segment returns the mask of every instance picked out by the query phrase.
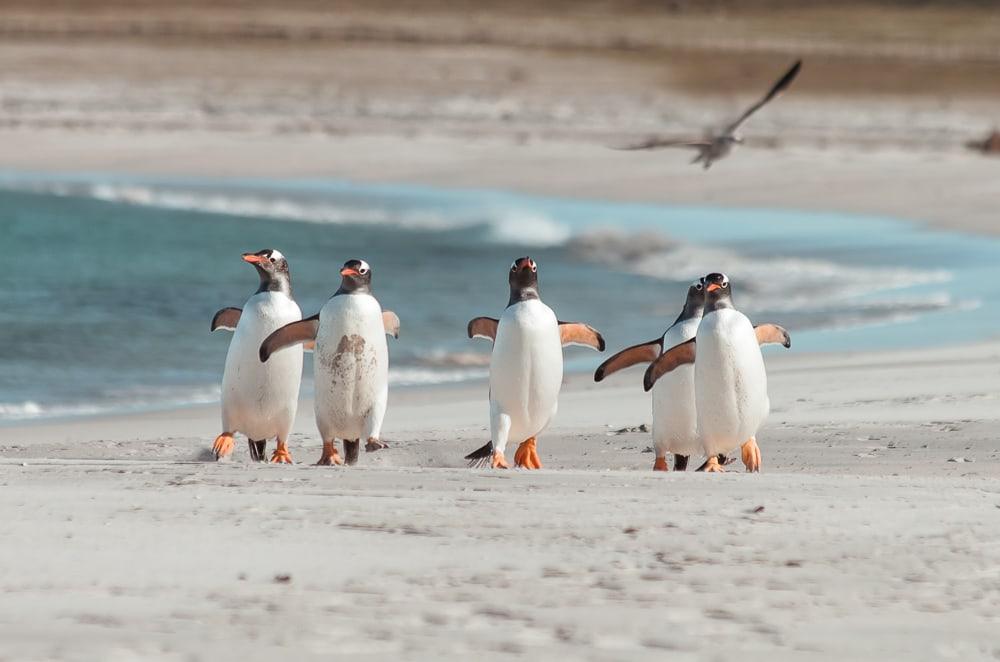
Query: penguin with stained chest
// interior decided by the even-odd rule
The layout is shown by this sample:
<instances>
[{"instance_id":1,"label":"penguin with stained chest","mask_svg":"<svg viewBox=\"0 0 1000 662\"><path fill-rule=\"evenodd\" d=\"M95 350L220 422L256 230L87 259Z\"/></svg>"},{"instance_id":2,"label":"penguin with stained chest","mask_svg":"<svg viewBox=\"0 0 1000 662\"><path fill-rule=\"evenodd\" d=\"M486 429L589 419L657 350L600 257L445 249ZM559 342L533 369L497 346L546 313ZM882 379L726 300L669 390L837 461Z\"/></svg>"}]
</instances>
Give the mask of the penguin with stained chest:
<instances>
[{"instance_id":1,"label":"penguin with stained chest","mask_svg":"<svg viewBox=\"0 0 1000 662\"><path fill-rule=\"evenodd\" d=\"M674 454L674 470L685 471L690 456L702 452L702 444L698 436L694 386L694 366L684 365L676 368L655 383L652 390L652 434L655 452L654 471L668 471L667 454ZM683 308L675 321L659 338L627 348L615 354L597 368L593 379L599 382L614 373L634 365L653 362L667 349L694 338L702 318L704 306L704 284L697 279L688 288Z\"/></svg>"},{"instance_id":2,"label":"penguin with stained chest","mask_svg":"<svg viewBox=\"0 0 1000 662\"><path fill-rule=\"evenodd\" d=\"M274 463L291 463L292 459L287 447L287 442L297 410L303 359L303 347L288 348L267 365L259 363L258 354L260 343L278 328L301 319L301 312L292 295L288 261L278 250L267 249L242 255L243 260L253 265L259 277L259 287L241 308L225 308L215 313L210 330L229 330L234 332L227 354L222 384L222 432L213 443L213 451L218 461L233 453L236 432L248 436L251 459L264 462L267 439L276 438L277 446L271 458Z\"/></svg>"},{"instance_id":3,"label":"penguin with stained chest","mask_svg":"<svg viewBox=\"0 0 1000 662\"><path fill-rule=\"evenodd\" d=\"M528 256L513 261L508 274L510 296L508 303L500 318L478 317L469 322L467 330L470 338L480 337L494 341L490 364L490 417L491 441L465 457L474 466L489 464L493 468L509 468L504 455L509 440L520 443L514 457L516 466L528 469L541 469L535 438L548 426L556 412L563 375L563 345L577 344L604 351L605 342L596 330L586 324L559 321L553 311L540 300L538 284L538 265Z\"/></svg>"},{"instance_id":4,"label":"penguin with stained chest","mask_svg":"<svg viewBox=\"0 0 1000 662\"><path fill-rule=\"evenodd\" d=\"M745 315L734 307L730 282L724 273L712 273L703 278L705 302L703 317L694 338L672 347L650 364L644 376L644 387L648 392L661 377L689 363L694 363L694 387L697 416L697 432L707 459L703 469L710 472L723 472L719 458L740 446L743 463L749 472L760 471L761 455L756 440L757 431L769 413L766 370L760 348L762 344L776 343L788 348L791 344L788 332L778 325L764 324L755 327Z\"/></svg>"},{"instance_id":5,"label":"penguin with stained chest","mask_svg":"<svg viewBox=\"0 0 1000 662\"><path fill-rule=\"evenodd\" d=\"M286 347L303 343L314 343L315 413L317 427L323 442L323 450L317 465L355 464L358 459L361 438L366 441L366 450L370 452L386 447L380 439L388 394L388 351L386 334L399 338L399 320L395 313L383 310L371 289L372 269L364 260L353 259L346 262L340 272L342 278L340 287L315 316L286 325L272 334L259 346L259 360L265 364ZM344 458L339 455L336 439L343 440Z\"/></svg>"}]
</instances>

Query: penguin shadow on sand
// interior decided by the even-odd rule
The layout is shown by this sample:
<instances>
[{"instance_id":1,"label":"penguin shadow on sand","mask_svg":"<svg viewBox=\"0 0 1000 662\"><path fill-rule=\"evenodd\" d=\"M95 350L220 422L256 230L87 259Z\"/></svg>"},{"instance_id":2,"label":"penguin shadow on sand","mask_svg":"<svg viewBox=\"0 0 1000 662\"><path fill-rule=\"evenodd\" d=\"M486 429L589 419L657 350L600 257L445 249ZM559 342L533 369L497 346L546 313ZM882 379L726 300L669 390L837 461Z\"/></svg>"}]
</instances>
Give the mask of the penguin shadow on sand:
<instances>
[{"instance_id":1,"label":"penguin shadow on sand","mask_svg":"<svg viewBox=\"0 0 1000 662\"><path fill-rule=\"evenodd\" d=\"M556 412L563 378L563 346L575 344L603 351L605 346L604 338L595 329L583 323L559 321L553 311L539 297L538 264L529 257L515 259L508 272L509 300L500 318L479 317L470 321L467 328L468 338L483 338L493 342L489 378L490 426L491 440L465 457L473 467L509 468L504 453L509 440L520 443L514 455L515 466L526 469L541 469L542 465L537 450L537 437L551 422Z\"/></svg>"},{"instance_id":2,"label":"penguin shadow on sand","mask_svg":"<svg viewBox=\"0 0 1000 662\"><path fill-rule=\"evenodd\" d=\"M697 454L708 458L697 471L722 472L730 452L739 446L746 472L759 472L762 457L755 437L770 410L766 372L760 346L773 343L791 347L790 336L784 328L774 324L753 325L747 317L734 307L730 279L723 273L712 273L690 284L684 306L675 322L659 338L626 348L611 357L595 370L594 380L600 382L613 373L637 364L648 364L643 380L644 389L652 392L652 432L655 454L654 471L668 471L667 454L674 454L674 471L685 471L690 456Z\"/></svg>"},{"instance_id":3,"label":"penguin shadow on sand","mask_svg":"<svg viewBox=\"0 0 1000 662\"><path fill-rule=\"evenodd\" d=\"M372 292L372 268L365 260L351 259L340 269L341 285L316 315L286 324L269 334L259 345L259 363L265 366L279 359L287 352L303 345L311 346L314 352L315 418L323 446L317 465L353 465L358 462L362 439L368 453L387 447L381 439L381 430L386 410L388 393L388 349L386 334L398 339L400 324L398 316L390 311L384 311ZM343 442L343 457L335 444L339 440Z\"/></svg>"}]
</instances>

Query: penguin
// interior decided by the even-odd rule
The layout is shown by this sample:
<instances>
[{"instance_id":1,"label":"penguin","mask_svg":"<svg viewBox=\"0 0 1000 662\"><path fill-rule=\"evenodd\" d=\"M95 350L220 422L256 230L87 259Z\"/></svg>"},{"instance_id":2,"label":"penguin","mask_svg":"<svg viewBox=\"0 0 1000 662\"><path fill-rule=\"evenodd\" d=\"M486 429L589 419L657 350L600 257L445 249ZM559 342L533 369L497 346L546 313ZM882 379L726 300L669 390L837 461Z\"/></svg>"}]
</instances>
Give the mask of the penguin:
<instances>
[{"instance_id":1,"label":"penguin","mask_svg":"<svg viewBox=\"0 0 1000 662\"><path fill-rule=\"evenodd\" d=\"M323 443L323 450L317 465L354 465L358 461L361 438L366 441L366 451L371 452L387 447L380 439L388 393L388 350L386 334L398 339L400 322L396 313L383 310L371 291L372 268L365 260L353 259L345 263L340 272L342 278L340 287L316 315L287 325L275 331L259 345L259 360L266 364L282 348L301 343L314 343L315 407L316 424ZM341 457L335 444L337 439L343 440L344 458Z\"/></svg>"},{"instance_id":2,"label":"penguin","mask_svg":"<svg viewBox=\"0 0 1000 662\"><path fill-rule=\"evenodd\" d=\"M748 472L759 472L761 464L761 455L756 440L757 431L769 413L766 370L759 345L774 343L791 348L790 336L784 328L774 324L753 325L748 318L734 307L730 282L724 273L711 273L702 279L705 300L703 316L695 337L671 348L650 364L644 376L644 387L648 392L661 377L686 364L693 363L697 429L707 460L700 470L711 472L725 471L718 458L741 446L742 460Z\"/></svg>"},{"instance_id":3,"label":"penguin","mask_svg":"<svg viewBox=\"0 0 1000 662\"><path fill-rule=\"evenodd\" d=\"M214 442L213 451L218 461L232 454L235 443L234 435L238 432L248 436L250 457L255 461L265 461L266 440L275 437L278 444L270 459L275 463L292 463L287 441L296 416L303 361L303 347L290 348L265 366L258 361L257 352L260 343L278 328L302 318L300 308L293 299L288 261L277 249L266 249L253 253L244 253L241 258L254 267L259 277L259 287L242 308L223 308L216 313L211 324L211 331L226 330L234 332L227 354L222 384L222 419L223 431Z\"/></svg>"},{"instance_id":4,"label":"penguin","mask_svg":"<svg viewBox=\"0 0 1000 662\"><path fill-rule=\"evenodd\" d=\"M559 321L552 310L540 300L538 284L538 265L529 257L521 257L512 262L508 275L510 295L507 306L499 319L479 317L470 321L467 328L469 338L484 338L494 342L490 365L490 417L491 441L466 456L472 467L488 464L493 468L509 468L505 456L506 445L510 439L519 443L514 459L517 467L539 470L542 466L537 453L536 438L552 420L556 412L563 375L562 347L573 343L604 351L606 342L597 330L583 323Z\"/></svg>"},{"instance_id":5,"label":"penguin","mask_svg":"<svg viewBox=\"0 0 1000 662\"><path fill-rule=\"evenodd\" d=\"M668 471L667 453L674 454L674 470L685 471L690 455L701 452L702 444L697 434L697 422L695 406L693 366L680 366L658 381L652 389L652 434L655 451L654 471ZM688 288L683 308L676 319L659 338L624 349L611 357L598 367L594 375L595 382L600 382L611 374L640 363L650 363L660 356L664 350L694 338L702 318L704 306L704 284L697 279Z\"/></svg>"}]
</instances>

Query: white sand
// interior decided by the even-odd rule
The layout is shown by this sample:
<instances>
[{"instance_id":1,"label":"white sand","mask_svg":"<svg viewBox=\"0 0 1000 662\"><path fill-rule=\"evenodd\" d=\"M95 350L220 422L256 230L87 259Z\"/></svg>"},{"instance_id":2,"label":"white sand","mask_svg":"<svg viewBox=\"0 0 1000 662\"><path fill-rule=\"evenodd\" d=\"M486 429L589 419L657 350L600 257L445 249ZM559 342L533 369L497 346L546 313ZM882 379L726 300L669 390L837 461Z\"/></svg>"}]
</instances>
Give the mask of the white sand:
<instances>
[{"instance_id":1,"label":"white sand","mask_svg":"<svg viewBox=\"0 0 1000 662\"><path fill-rule=\"evenodd\" d=\"M596 386L580 375L566 386L558 419L538 444L546 469L537 473L463 469L461 456L485 441L485 385L395 391L385 428L391 449L363 456L355 468L311 467L319 452L309 402L303 403L291 449L300 464L290 467L250 465L242 442L230 463L204 462L218 423L213 408L0 429L5 541L0 553L0 639L8 659L303 659L355 655L371 659L493 659L519 652L532 659L660 659L670 651L681 659L871 659L982 659L999 654L1000 460L996 437L1000 343L938 351L843 356L768 353L774 414L760 436L764 473L655 474L647 434L609 432L648 421L648 404L635 369Z\"/></svg>"},{"instance_id":2,"label":"white sand","mask_svg":"<svg viewBox=\"0 0 1000 662\"><path fill-rule=\"evenodd\" d=\"M964 660L1000 658L1000 453L997 442L1000 342L892 353L816 355L768 351L773 413L760 438L765 467L761 475L653 474L648 434L608 432L649 421L638 370L594 386L584 375L568 379L558 419L539 443L543 472L467 470L461 457L486 441L486 385L393 391L386 426L389 450L363 456L355 468L314 468L319 451L309 402L303 402L290 450L300 464L290 467L249 465L243 442L229 464L207 461L218 424L215 407L0 428L0 660L494 659L522 654L529 659ZM0 18L5 66L0 75L0 170L333 178L511 190L622 200L826 210L897 216L949 229L995 234L1000 161L964 152L961 143L995 122L996 41L986 20L976 21L959 48L928 41L945 15L920 12L895 38L876 43L837 22L810 41L808 12L786 17L796 38L767 42L771 21L726 24L721 57L704 44L673 53L658 50L663 27L688 36L718 17L610 20L594 7L567 33L564 17L533 21L525 32L523 7L501 20L440 11L412 25L410 12L359 11L326 15L243 14L242 2L207 14L183 7L177 15L139 3L139 9L99 11L21 8ZM758 92L742 73L780 67L805 45L811 56L797 89L756 122L747 147L706 173L687 165L684 153L621 154L606 144L650 130L677 132L718 120ZM372 42L261 39L256 30L292 24L376 35ZM706 72L735 91L713 96L693 83ZM132 37L144 10L155 14L149 40ZM414 40L393 41L400 24ZM758 40L740 42L749 24ZM552 34L569 40L548 49Z\"/></svg>"}]
</instances>

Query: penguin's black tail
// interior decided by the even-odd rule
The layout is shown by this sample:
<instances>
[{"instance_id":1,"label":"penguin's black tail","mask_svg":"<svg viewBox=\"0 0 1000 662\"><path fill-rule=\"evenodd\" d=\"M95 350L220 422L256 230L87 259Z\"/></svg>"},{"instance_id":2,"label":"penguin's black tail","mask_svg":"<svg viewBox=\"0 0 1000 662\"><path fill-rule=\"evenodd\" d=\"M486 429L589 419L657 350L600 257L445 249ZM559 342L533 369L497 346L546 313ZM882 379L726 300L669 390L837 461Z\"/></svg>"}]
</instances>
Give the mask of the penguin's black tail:
<instances>
[{"instance_id":1,"label":"penguin's black tail","mask_svg":"<svg viewBox=\"0 0 1000 662\"><path fill-rule=\"evenodd\" d=\"M492 441L488 441L485 445L466 455L464 459L469 461L469 467L480 468L486 466L493 455L493 446Z\"/></svg>"}]
</instances>

